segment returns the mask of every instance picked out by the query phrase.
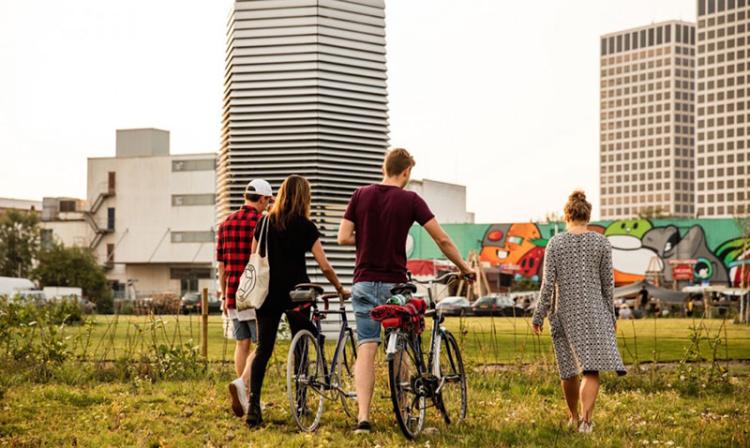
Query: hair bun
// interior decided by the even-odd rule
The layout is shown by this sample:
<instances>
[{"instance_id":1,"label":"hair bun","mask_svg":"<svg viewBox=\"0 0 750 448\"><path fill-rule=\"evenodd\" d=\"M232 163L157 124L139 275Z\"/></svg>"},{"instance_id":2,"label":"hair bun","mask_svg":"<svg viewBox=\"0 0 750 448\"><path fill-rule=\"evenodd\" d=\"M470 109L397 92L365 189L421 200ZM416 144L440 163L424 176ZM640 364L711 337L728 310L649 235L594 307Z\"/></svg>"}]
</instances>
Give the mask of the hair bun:
<instances>
[{"instance_id":1,"label":"hair bun","mask_svg":"<svg viewBox=\"0 0 750 448\"><path fill-rule=\"evenodd\" d=\"M580 190L575 190L570 195L567 203L564 208L565 216L565 220L569 222L580 221L587 222L590 220L592 205L588 202L584 191Z\"/></svg>"},{"instance_id":2,"label":"hair bun","mask_svg":"<svg viewBox=\"0 0 750 448\"><path fill-rule=\"evenodd\" d=\"M586 201L586 197L585 192L584 192L580 190L576 190L569 196L569 200L571 201L582 202Z\"/></svg>"}]
</instances>

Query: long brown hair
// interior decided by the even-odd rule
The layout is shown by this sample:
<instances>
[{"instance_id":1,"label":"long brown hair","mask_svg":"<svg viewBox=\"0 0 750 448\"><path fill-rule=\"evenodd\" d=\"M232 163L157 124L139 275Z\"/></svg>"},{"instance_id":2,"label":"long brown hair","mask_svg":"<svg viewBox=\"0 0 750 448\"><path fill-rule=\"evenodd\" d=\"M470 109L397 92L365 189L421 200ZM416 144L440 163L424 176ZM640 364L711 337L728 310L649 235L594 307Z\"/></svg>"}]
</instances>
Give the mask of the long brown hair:
<instances>
[{"instance_id":1,"label":"long brown hair","mask_svg":"<svg viewBox=\"0 0 750 448\"><path fill-rule=\"evenodd\" d=\"M284 230L294 219L302 217L309 219L311 212L311 190L309 182L304 177L297 175L291 175L285 179L279 189L276 200L269 214L270 223L276 227Z\"/></svg>"}]
</instances>

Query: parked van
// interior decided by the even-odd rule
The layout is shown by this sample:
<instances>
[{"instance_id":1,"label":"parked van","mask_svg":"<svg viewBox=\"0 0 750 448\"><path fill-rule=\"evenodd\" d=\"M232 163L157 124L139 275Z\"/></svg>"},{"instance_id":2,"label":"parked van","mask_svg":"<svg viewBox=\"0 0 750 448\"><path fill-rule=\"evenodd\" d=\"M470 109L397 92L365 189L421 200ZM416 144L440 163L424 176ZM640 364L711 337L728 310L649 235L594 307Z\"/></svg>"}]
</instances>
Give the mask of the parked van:
<instances>
[{"instance_id":1,"label":"parked van","mask_svg":"<svg viewBox=\"0 0 750 448\"><path fill-rule=\"evenodd\" d=\"M24 291L34 290L36 286L31 280L23 278L4 277L0 277L0 295L11 296L18 294Z\"/></svg>"}]
</instances>

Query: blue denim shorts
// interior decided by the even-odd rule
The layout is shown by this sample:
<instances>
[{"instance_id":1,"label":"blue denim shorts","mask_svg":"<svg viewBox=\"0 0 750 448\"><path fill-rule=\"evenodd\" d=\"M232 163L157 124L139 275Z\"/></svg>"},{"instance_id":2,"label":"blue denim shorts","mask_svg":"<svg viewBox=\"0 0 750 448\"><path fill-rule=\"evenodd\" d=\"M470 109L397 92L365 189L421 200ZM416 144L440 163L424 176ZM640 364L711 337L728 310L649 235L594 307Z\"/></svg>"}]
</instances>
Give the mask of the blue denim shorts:
<instances>
[{"instance_id":1,"label":"blue denim shorts","mask_svg":"<svg viewBox=\"0 0 750 448\"><path fill-rule=\"evenodd\" d=\"M393 283L373 282L356 282L352 288L352 303L355 315L358 340L358 345L365 343L381 343L381 326L379 322L373 320L370 316L370 310L377 306L384 304L391 296L390 290L394 285Z\"/></svg>"},{"instance_id":2,"label":"blue denim shorts","mask_svg":"<svg viewBox=\"0 0 750 448\"><path fill-rule=\"evenodd\" d=\"M236 319L232 319L234 340L242 340L251 339L252 343L257 343L257 321L255 320L240 321Z\"/></svg>"}]
</instances>

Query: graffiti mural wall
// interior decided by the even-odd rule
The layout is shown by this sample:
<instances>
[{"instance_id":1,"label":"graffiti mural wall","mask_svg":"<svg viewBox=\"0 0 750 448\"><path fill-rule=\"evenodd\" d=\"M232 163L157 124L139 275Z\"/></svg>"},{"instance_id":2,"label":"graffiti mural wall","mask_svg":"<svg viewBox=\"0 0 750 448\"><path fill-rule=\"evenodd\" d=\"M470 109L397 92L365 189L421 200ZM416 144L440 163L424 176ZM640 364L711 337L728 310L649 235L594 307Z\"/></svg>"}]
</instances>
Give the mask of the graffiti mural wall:
<instances>
[{"instance_id":1,"label":"graffiti mural wall","mask_svg":"<svg viewBox=\"0 0 750 448\"><path fill-rule=\"evenodd\" d=\"M647 273L659 272L665 282L672 282L672 269L670 261L691 260L693 282L699 283L740 285L742 272L739 262L750 259L750 239L744 238L738 223L731 219L676 220L658 220L634 219L617 221L602 221L591 223L589 228L606 236L612 244L616 284L621 285L643 280ZM481 260L519 277L539 281L543 274L543 262L546 245L555 234L566 231L564 223L502 223L489 225L473 224L457 224L444 226L466 257L471 250L479 252ZM416 225L411 231L407 245L407 254L410 259L444 258L424 230ZM746 283L750 283L750 267L745 267Z\"/></svg>"}]
</instances>

